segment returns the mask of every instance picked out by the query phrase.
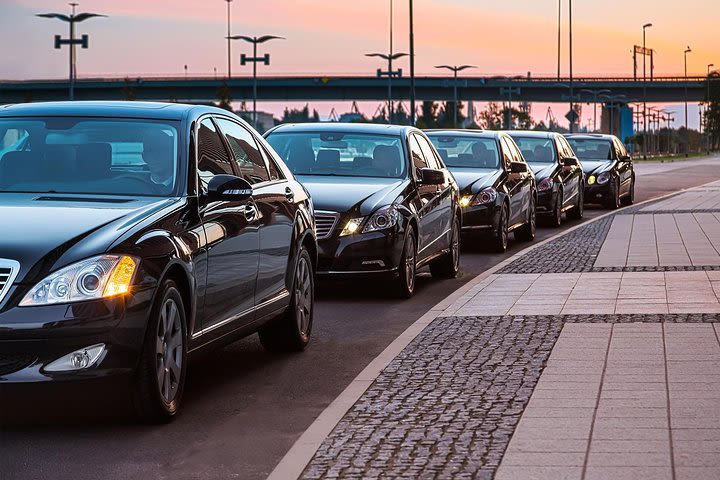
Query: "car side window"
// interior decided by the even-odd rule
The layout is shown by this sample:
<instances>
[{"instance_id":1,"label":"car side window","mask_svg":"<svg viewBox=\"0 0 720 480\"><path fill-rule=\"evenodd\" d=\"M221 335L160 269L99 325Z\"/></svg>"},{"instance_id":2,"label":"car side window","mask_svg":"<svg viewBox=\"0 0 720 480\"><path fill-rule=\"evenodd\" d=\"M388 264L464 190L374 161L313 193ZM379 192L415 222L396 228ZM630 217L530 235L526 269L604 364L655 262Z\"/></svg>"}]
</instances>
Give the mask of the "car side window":
<instances>
[{"instance_id":1,"label":"car side window","mask_svg":"<svg viewBox=\"0 0 720 480\"><path fill-rule=\"evenodd\" d=\"M263 157L252 134L245 128L239 124L222 118L216 120L228 143L235 159L236 164L242 178L253 184L269 181L270 176Z\"/></svg>"},{"instance_id":2,"label":"car side window","mask_svg":"<svg viewBox=\"0 0 720 480\"><path fill-rule=\"evenodd\" d=\"M412 162L416 173L415 177L420 178L419 170L429 167L426 161L421 147L415 135L410 135L410 149Z\"/></svg>"},{"instance_id":3,"label":"car side window","mask_svg":"<svg viewBox=\"0 0 720 480\"><path fill-rule=\"evenodd\" d=\"M219 134L214 124L209 117L201 121L198 130L198 174L200 178L202 186L206 189L208 182L213 175L224 174L232 175L234 174L231 164L231 159Z\"/></svg>"},{"instance_id":4,"label":"car side window","mask_svg":"<svg viewBox=\"0 0 720 480\"><path fill-rule=\"evenodd\" d=\"M513 155L512 150L509 143L505 137L501 137L501 144L503 155L503 162L506 170L510 170L510 164L513 160Z\"/></svg>"},{"instance_id":5,"label":"car side window","mask_svg":"<svg viewBox=\"0 0 720 480\"><path fill-rule=\"evenodd\" d=\"M618 154L618 158L628 157L628 153L625 146L621 141L616 139L615 141L617 146Z\"/></svg>"},{"instance_id":6,"label":"car side window","mask_svg":"<svg viewBox=\"0 0 720 480\"><path fill-rule=\"evenodd\" d=\"M426 138L420 135L415 135L423 153L427 163L430 168L437 169L443 169L444 167L442 163L431 144Z\"/></svg>"},{"instance_id":7,"label":"car side window","mask_svg":"<svg viewBox=\"0 0 720 480\"><path fill-rule=\"evenodd\" d=\"M558 135L558 147L559 147L558 151L560 155L560 159L569 158L574 156L574 152L570 146L564 138Z\"/></svg>"},{"instance_id":8,"label":"car side window","mask_svg":"<svg viewBox=\"0 0 720 480\"><path fill-rule=\"evenodd\" d=\"M266 160L268 167L270 178L271 181L283 179L284 177L274 158L265 148L261 146L262 152Z\"/></svg>"}]
</instances>

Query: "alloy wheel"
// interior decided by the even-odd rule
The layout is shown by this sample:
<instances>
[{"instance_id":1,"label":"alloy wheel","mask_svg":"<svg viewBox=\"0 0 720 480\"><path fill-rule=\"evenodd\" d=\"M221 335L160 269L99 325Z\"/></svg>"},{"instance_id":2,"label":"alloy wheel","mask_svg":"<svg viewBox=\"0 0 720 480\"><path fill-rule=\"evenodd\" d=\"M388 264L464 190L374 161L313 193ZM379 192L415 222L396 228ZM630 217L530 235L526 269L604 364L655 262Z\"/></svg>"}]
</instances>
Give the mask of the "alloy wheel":
<instances>
[{"instance_id":1,"label":"alloy wheel","mask_svg":"<svg viewBox=\"0 0 720 480\"><path fill-rule=\"evenodd\" d=\"M406 283L408 290L412 292L414 288L416 273L415 247L414 240L411 234L407 243L406 244L406 249L404 263L404 271L406 279Z\"/></svg>"},{"instance_id":2,"label":"alloy wheel","mask_svg":"<svg viewBox=\"0 0 720 480\"><path fill-rule=\"evenodd\" d=\"M457 219L453 220L453 225L451 243L451 252L454 270L457 271L459 270L460 256L459 252L460 248L459 236L459 227Z\"/></svg>"},{"instance_id":3,"label":"alloy wheel","mask_svg":"<svg viewBox=\"0 0 720 480\"><path fill-rule=\"evenodd\" d=\"M163 401L169 404L175 399L181 379L183 356L183 337L182 322L177 304L174 299L168 298L160 310L160 317L158 323L156 337L156 371L158 388Z\"/></svg>"},{"instance_id":4,"label":"alloy wheel","mask_svg":"<svg viewBox=\"0 0 720 480\"><path fill-rule=\"evenodd\" d=\"M312 314L313 302L313 289L311 269L307 261L304 257L300 257L296 270L294 299L295 297L295 314L298 330L302 336L306 336L309 332L310 322Z\"/></svg>"}]
</instances>

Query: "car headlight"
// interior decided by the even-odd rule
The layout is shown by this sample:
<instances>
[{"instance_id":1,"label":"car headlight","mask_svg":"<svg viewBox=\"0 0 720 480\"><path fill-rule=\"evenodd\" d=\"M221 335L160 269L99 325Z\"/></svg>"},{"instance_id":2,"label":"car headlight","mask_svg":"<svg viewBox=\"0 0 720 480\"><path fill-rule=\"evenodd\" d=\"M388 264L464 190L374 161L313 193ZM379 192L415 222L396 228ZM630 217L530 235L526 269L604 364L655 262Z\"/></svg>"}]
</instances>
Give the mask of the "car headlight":
<instances>
[{"instance_id":1,"label":"car headlight","mask_svg":"<svg viewBox=\"0 0 720 480\"><path fill-rule=\"evenodd\" d=\"M383 207L377 210L369 219L361 232L365 233L382 230L393 227L398 223L399 217L399 213L394 205L388 205L390 206Z\"/></svg>"},{"instance_id":2,"label":"car headlight","mask_svg":"<svg viewBox=\"0 0 720 480\"><path fill-rule=\"evenodd\" d=\"M549 177L544 179L539 183L537 187L538 191L544 191L549 190L553 188L554 182L552 178Z\"/></svg>"},{"instance_id":3,"label":"car headlight","mask_svg":"<svg viewBox=\"0 0 720 480\"><path fill-rule=\"evenodd\" d=\"M33 306L75 302L116 296L128 292L140 259L123 255L101 255L70 265L53 273L34 286L22 300L19 306Z\"/></svg>"},{"instance_id":4,"label":"car headlight","mask_svg":"<svg viewBox=\"0 0 720 480\"><path fill-rule=\"evenodd\" d=\"M462 208L469 206L472 202L473 200L473 196L469 195L468 195L461 197L459 203Z\"/></svg>"},{"instance_id":5,"label":"car headlight","mask_svg":"<svg viewBox=\"0 0 720 480\"><path fill-rule=\"evenodd\" d=\"M601 185L604 184L608 183L611 177L611 172L607 171L599 174L596 179L596 182Z\"/></svg>"},{"instance_id":6,"label":"car headlight","mask_svg":"<svg viewBox=\"0 0 720 480\"><path fill-rule=\"evenodd\" d=\"M596 178L594 175L590 175L587 179L587 183L588 185L592 185L595 184L596 180Z\"/></svg>"},{"instance_id":7,"label":"car headlight","mask_svg":"<svg viewBox=\"0 0 720 480\"><path fill-rule=\"evenodd\" d=\"M345 236L354 234L359 232L362 224L364 220L364 216L359 218L355 218L348 221L345 225L343 229L340 234L340 236Z\"/></svg>"},{"instance_id":8,"label":"car headlight","mask_svg":"<svg viewBox=\"0 0 720 480\"><path fill-rule=\"evenodd\" d=\"M477 194L473 203L476 205L481 205L493 203L497 200L497 191L492 187L488 187L483 190Z\"/></svg>"}]
</instances>

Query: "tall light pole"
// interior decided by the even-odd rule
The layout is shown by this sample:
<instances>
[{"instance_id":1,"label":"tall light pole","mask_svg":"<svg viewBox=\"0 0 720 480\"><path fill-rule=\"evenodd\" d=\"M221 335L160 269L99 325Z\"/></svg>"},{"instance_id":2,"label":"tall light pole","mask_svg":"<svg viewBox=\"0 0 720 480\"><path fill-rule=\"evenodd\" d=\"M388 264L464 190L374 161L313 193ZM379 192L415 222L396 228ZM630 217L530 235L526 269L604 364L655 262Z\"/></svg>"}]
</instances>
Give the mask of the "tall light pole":
<instances>
[{"instance_id":1,"label":"tall light pole","mask_svg":"<svg viewBox=\"0 0 720 480\"><path fill-rule=\"evenodd\" d=\"M365 56L372 57L380 57L388 62L388 71L382 71L382 69L377 69L377 77L388 76L388 119L389 123L393 123L393 117L394 111L392 95L392 77L395 76L401 77L402 73L402 68L394 71L392 68L392 61L402 57L407 56L407 53L397 53L388 55L379 53L370 53Z\"/></svg>"},{"instance_id":2,"label":"tall light pole","mask_svg":"<svg viewBox=\"0 0 720 480\"><path fill-rule=\"evenodd\" d=\"M705 121L707 126L707 118L710 105L710 98L711 92L710 87L711 77L710 77L712 69L715 66L712 63L707 65L707 95L705 113ZM706 127L707 146L708 154L710 153L711 147L711 138L709 133Z\"/></svg>"},{"instance_id":3,"label":"tall light pole","mask_svg":"<svg viewBox=\"0 0 720 480\"><path fill-rule=\"evenodd\" d=\"M272 35L265 35L260 37L239 35L227 37L232 40L242 40L253 44L253 57L248 57L244 54L241 55L241 65L245 65L249 62L253 64L253 114L252 119L253 127L257 129L257 65L260 61L265 65L269 65L270 61L270 55L266 54L262 57L257 57L257 45L275 39L285 39L283 37Z\"/></svg>"},{"instance_id":4,"label":"tall light pole","mask_svg":"<svg viewBox=\"0 0 720 480\"><path fill-rule=\"evenodd\" d=\"M569 2L569 78L570 100L570 110L569 114L571 118L570 123L570 133L573 133L574 128L574 124L573 120L575 117L574 101L573 80L573 36L572 13L572 0L568 0Z\"/></svg>"},{"instance_id":5,"label":"tall light pole","mask_svg":"<svg viewBox=\"0 0 720 480\"><path fill-rule=\"evenodd\" d=\"M684 53L684 62L685 90L684 88L685 100L684 104L685 110L685 157L689 157L689 142L688 119L688 102L687 79L687 55L692 52L691 48L688 46Z\"/></svg>"},{"instance_id":6,"label":"tall light pole","mask_svg":"<svg viewBox=\"0 0 720 480\"><path fill-rule=\"evenodd\" d=\"M229 81L231 78L231 18L231 4L233 0L225 0L227 3L227 37L226 35L227 41L227 77Z\"/></svg>"},{"instance_id":7,"label":"tall light pole","mask_svg":"<svg viewBox=\"0 0 720 480\"><path fill-rule=\"evenodd\" d=\"M643 32L643 158L647 158L647 111L646 92L647 94L646 85L646 42L646 29L652 27L652 23L647 23L642 26Z\"/></svg>"},{"instance_id":8,"label":"tall light pole","mask_svg":"<svg viewBox=\"0 0 720 480\"><path fill-rule=\"evenodd\" d=\"M562 3L562 0L558 0L558 12L557 35L557 78L560 82L561 74L561 25L562 11L561 7Z\"/></svg>"},{"instance_id":9,"label":"tall light pole","mask_svg":"<svg viewBox=\"0 0 720 480\"><path fill-rule=\"evenodd\" d=\"M79 44L84 49L88 49L88 40L89 38L87 34L82 35L80 39L75 39L75 24L94 17L106 17L106 15L91 13L76 13L75 10L78 5L77 3L68 3L72 8L72 13L68 15L57 13L36 14L37 17L50 18L56 18L69 24L69 39L62 39L60 35L55 35L54 40L54 45L55 49L60 49L62 45L69 45L69 99L74 101L74 86L76 75L76 57L75 46Z\"/></svg>"},{"instance_id":10,"label":"tall light pole","mask_svg":"<svg viewBox=\"0 0 720 480\"><path fill-rule=\"evenodd\" d=\"M409 0L409 41L410 63L410 124L415 126L416 120L416 112L415 81L415 60L414 37L414 23L413 4L413 0Z\"/></svg>"},{"instance_id":11,"label":"tall light pole","mask_svg":"<svg viewBox=\"0 0 720 480\"><path fill-rule=\"evenodd\" d=\"M471 65L452 66L448 65L442 65L438 66L435 66L435 68L442 69L447 69L452 71L454 76L453 77L454 113L454 119L453 124L454 128L457 128L458 120L458 103L457 84L458 72L467 69L472 68L476 68L475 66Z\"/></svg>"}]
</instances>

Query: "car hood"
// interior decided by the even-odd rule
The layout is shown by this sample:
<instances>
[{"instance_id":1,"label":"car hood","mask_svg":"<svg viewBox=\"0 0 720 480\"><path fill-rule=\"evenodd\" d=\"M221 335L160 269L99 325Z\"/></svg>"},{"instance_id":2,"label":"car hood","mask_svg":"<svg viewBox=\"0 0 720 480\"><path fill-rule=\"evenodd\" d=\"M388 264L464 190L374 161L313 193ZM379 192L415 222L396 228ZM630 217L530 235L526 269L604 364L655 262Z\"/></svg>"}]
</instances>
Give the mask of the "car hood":
<instances>
[{"instance_id":1,"label":"car hood","mask_svg":"<svg viewBox=\"0 0 720 480\"><path fill-rule=\"evenodd\" d=\"M451 168L450 170L455 178L462 193L467 194L476 193L488 187L494 186L496 182L504 171L497 169L482 169L460 168Z\"/></svg>"},{"instance_id":2,"label":"car hood","mask_svg":"<svg viewBox=\"0 0 720 480\"><path fill-rule=\"evenodd\" d=\"M535 176L537 181L539 181L549 177L554 173L557 163L529 163L528 165L533 172Z\"/></svg>"},{"instance_id":3,"label":"car hood","mask_svg":"<svg viewBox=\"0 0 720 480\"><path fill-rule=\"evenodd\" d=\"M14 283L38 282L50 272L79 260L103 253L120 237L144 218L171 205L177 199L155 198L132 199L82 196L69 197L58 195L0 193L0 223L2 230L0 237L0 258L15 260L20 263L20 271Z\"/></svg>"},{"instance_id":4,"label":"car hood","mask_svg":"<svg viewBox=\"0 0 720 480\"><path fill-rule=\"evenodd\" d=\"M409 180L403 179L337 176L320 176L300 175L296 178L304 185L311 195L313 203L315 209L344 213L354 210L362 216L368 215L381 206L392 204L409 184Z\"/></svg>"},{"instance_id":5,"label":"car hood","mask_svg":"<svg viewBox=\"0 0 720 480\"><path fill-rule=\"evenodd\" d=\"M597 174L612 168L614 164L614 160L581 160L583 170L586 175L593 173L593 174Z\"/></svg>"}]
</instances>

